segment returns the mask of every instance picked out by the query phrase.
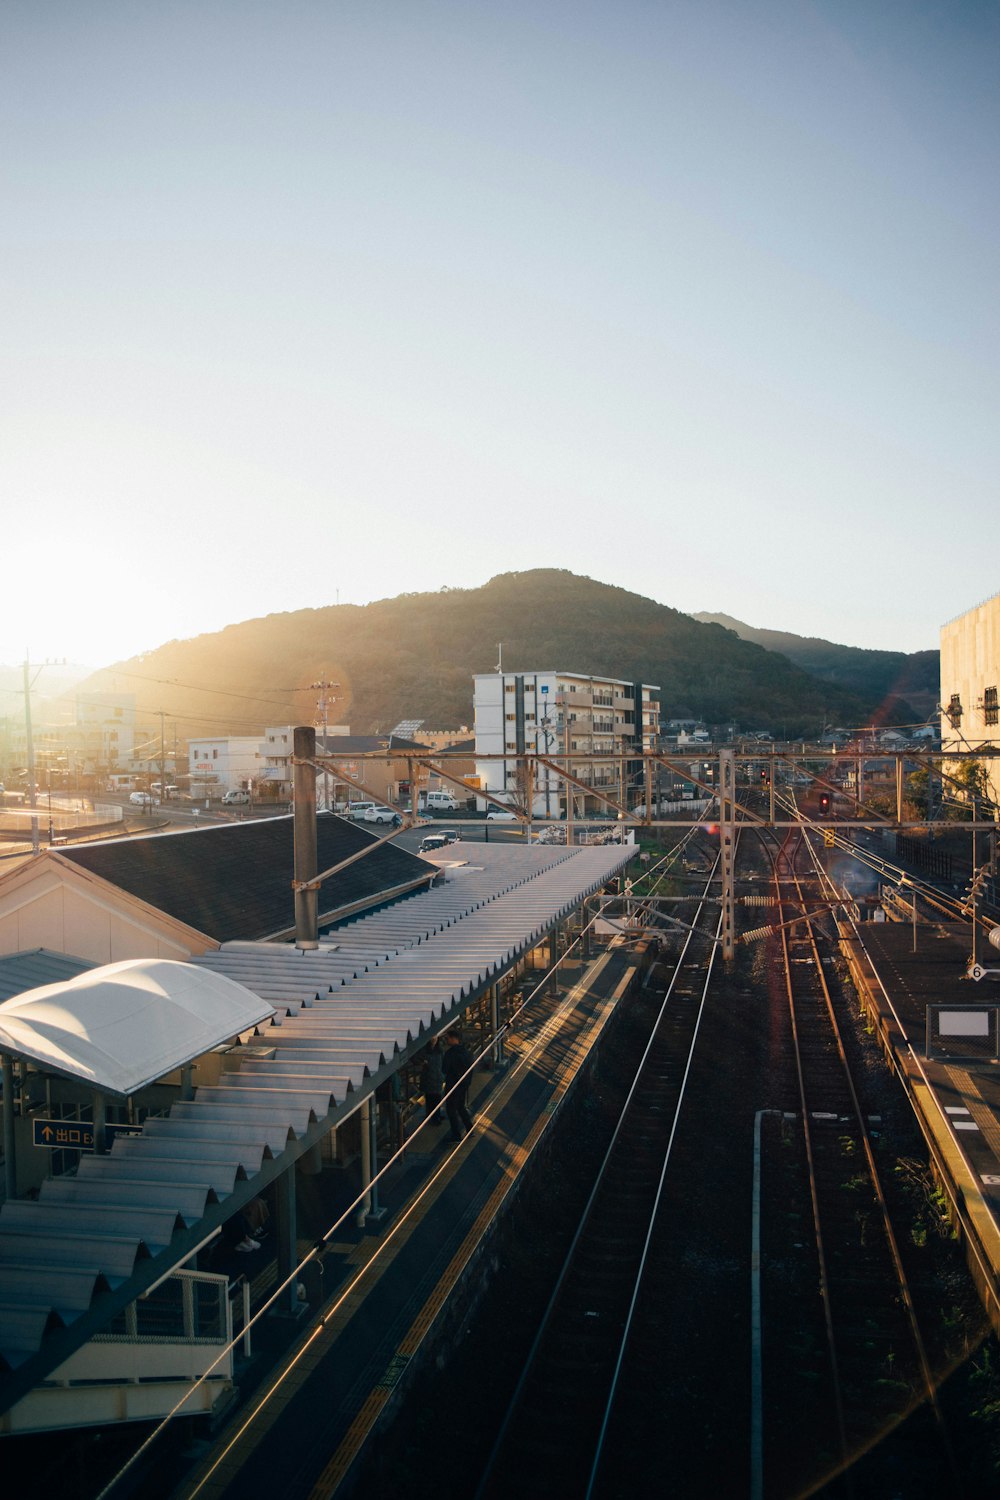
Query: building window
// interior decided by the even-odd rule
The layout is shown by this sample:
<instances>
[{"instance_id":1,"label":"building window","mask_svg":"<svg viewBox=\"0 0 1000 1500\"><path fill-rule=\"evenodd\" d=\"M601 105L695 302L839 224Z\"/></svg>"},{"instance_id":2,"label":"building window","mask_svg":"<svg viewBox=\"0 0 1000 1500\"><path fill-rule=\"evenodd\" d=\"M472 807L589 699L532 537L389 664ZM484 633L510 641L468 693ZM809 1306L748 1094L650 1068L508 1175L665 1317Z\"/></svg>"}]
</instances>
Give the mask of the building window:
<instances>
[{"instance_id":1,"label":"building window","mask_svg":"<svg viewBox=\"0 0 1000 1500\"><path fill-rule=\"evenodd\" d=\"M1000 720L1000 703L998 703L998 688L994 686L985 689L983 702L984 720L985 725L997 725Z\"/></svg>"},{"instance_id":2,"label":"building window","mask_svg":"<svg viewBox=\"0 0 1000 1500\"><path fill-rule=\"evenodd\" d=\"M506 721L512 722L516 721L516 713L507 713L505 716Z\"/></svg>"},{"instance_id":3,"label":"building window","mask_svg":"<svg viewBox=\"0 0 1000 1500\"><path fill-rule=\"evenodd\" d=\"M946 711L946 715L950 722L952 728L958 728L961 723L963 710L960 699L960 695L956 693L951 695L950 701Z\"/></svg>"},{"instance_id":4,"label":"building window","mask_svg":"<svg viewBox=\"0 0 1000 1500\"><path fill-rule=\"evenodd\" d=\"M218 759L218 750L213 747L212 756L213 760Z\"/></svg>"},{"instance_id":5,"label":"building window","mask_svg":"<svg viewBox=\"0 0 1000 1500\"><path fill-rule=\"evenodd\" d=\"M509 693L515 693L515 684L512 682L505 684L504 692Z\"/></svg>"}]
</instances>

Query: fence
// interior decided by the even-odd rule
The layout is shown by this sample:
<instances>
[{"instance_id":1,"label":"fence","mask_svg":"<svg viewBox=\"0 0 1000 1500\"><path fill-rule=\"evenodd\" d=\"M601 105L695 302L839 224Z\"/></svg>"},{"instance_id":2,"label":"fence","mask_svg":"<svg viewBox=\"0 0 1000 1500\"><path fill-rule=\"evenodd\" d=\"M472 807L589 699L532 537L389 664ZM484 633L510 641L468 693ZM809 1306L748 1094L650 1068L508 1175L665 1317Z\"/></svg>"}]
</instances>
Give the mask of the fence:
<instances>
[{"instance_id":1,"label":"fence","mask_svg":"<svg viewBox=\"0 0 1000 1500\"><path fill-rule=\"evenodd\" d=\"M952 1062L957 1061L990 1063L1000 1060L1000 1003L960 1006L953 1004L932 1003L927 1006L926 1023L925 1055L929 1059Z\"/></svg>"}]
</instances>

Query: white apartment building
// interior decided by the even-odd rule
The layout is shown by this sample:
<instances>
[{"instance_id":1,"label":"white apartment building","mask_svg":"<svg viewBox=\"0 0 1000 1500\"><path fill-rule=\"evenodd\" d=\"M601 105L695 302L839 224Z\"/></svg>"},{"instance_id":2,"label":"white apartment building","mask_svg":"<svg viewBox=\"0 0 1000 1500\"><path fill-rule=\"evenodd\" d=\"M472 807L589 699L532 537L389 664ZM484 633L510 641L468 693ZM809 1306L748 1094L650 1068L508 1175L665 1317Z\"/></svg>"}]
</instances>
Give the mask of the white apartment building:
<instances>
[{"instance_id":1,"label":"white apartment building","mask_svg":"<svg viewBox=\"0 0 1000 1500\"><path fill-rule=\"evenodd\" d=\"M193 798L219 798L229 791L240 790L258 776L260 741L259 735L249 736L227 736L199 739L192 739L188 742L190 791Z\"/></svg>"},{"instance_id":2,"label":"white apartment building","mask_svg":"<svg viewBox=\"0 0 1000 1500\"><path fill-rule=\"evenodd\" d=\"M71 749L78 767L89 773L107 774L116 767L125 768L132 762L136 749L136 702L134 694L76 693L76 723L71 735Z\"/></svg>"},{"instance_id":3,"label":"white apartment building","mask_svg":"<svg viewBox=\"0 0 1000 1500\"><path fill-rule=\"evenodd\" d=\"M257 768L254 774L259 784L265 784L269 797L280 800L292 798L293 768L291 762L294 739L294 725L268 726L264 732L264 739L259 743ZM333 804L333 788L330 788L328 797L325 789L330 778L319 776L317 784L318 805L321 809ZM350 725L329 725L325 732L328 738L342 738L350 735ZM323 731L317 732L317 749L323 749Z\"/></svg>"},{"instance_id":4,"label":"white apartment building","mask_svg":"<svg viewBox=\"0 0 1000 1500\"><path fill-rule=\"evenodd\" d=\"M476 773L482 788L527 810L528 791L522 772L520 782L516 756L531 753L550 755L580 753L608 758L579 763L570 770L585 788L573 791L575 817L608 810L598 797L587 793L586 787L596 788L629 807L645 800L641 763L629 757L629 753L654 748L659 720L658 686L555 670L518 673L486 673L474 675ZM547 768L537 768L531 789L531 816L558 818L566 815L566 783ZM496 760L479 759L486 755L504 757Z\"/></svg>"},{"instance_id":5,"label":"white apartment building","mask_svg":"<svg viewBox=\"0 0 1000 1500\"><path fill-rule=\"evenodd\" d=\"M942 627L940 641L941 703L941 730L942 750L976 750L984 747L991 751L1000 750L1000 595L997 594ZM984 756L990 790L989 795L995 806L1000 806L1000 767L992 756Z\"/></svg>"}]
</instances>

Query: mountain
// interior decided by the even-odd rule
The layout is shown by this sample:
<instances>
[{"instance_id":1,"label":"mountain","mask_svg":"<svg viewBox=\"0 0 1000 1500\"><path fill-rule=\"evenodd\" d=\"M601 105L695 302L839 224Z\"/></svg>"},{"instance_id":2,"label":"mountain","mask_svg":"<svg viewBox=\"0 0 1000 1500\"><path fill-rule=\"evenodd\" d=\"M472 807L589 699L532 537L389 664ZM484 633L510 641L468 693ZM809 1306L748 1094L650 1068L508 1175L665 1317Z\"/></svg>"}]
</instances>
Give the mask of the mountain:
<instances>
[{"instance_id":1,"label":"mountain","mask_svg":"<svg viewBox=\"0 0 1000 1500\"><path fill-rule=\"evenodd\" d=\"M691 617L702 623L721 625L744 640L781 654L814 677L835 684L859 695L875 705L883 705L888 716L894 715L893 705L912 710L908 718L922 721L934 715L940 700L940 652L935 650L905 653L857 648L834 643L821 638L807 638L781 631L753 627L726 614L699 612Z\"/></svg>"},{"instance_id":2,"label":"mountain","mask_svg":"<svg viewBox=\"0 0 1000 1500\"><path fill-rule=\"evenodd\" d=\"M471 724L473 673L494 670L501 644L505 671L557 668L659 684L664 715L798 732L831 721L856 725L870 719L871 702L842 686L819 682L783 656L637 594L559 569L540 569L497 576L481 588L403 595L362 606L341 605L266 616L192 639L176 641L98 673L85 684L88 691L133 691L145 716L162 713L176 723L178 737L258 732L267 725L312 721L321 679L337 682L330 722L349 723L355 733L385 731L402 719L421 718L430 730Z\"/></svg>"}]
</instances>

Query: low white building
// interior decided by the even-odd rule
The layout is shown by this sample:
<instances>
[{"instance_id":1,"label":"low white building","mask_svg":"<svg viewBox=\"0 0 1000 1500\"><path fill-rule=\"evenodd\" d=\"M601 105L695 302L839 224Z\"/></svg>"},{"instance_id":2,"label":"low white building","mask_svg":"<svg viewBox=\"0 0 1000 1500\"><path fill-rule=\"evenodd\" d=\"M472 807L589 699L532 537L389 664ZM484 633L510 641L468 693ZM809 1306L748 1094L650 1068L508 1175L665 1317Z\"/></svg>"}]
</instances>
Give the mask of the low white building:
<instances>
[{"instance_id":1,"label":"low white building","mask_svg":"<svg viewBox=\"0 0 1000 1500\"><path fill-rule=\"evenodd\" d=\"M249 736L222 736L188 741L190 789L193 798L221 798L226 792L239 790L249 785L258 775L260 743L259 735Z\"/></svg>"},{"instance_id":2,"label":"low white building","mask_svg":"<svg viewBox=\"0 0 1000 1500\"><path fill-rule=\"evenodd\" d=\"M566 815L566 782L549 768L536 767L530 790L517 757L534 753L548 756L581 754L579 765L569 768L584 788L574 791L574 815L605 812L606 804L586 790L590 786L629 806L643 801L642 765L628 754L654 747L659 720L658 688L651 685L577 673L545 670L519 673L482 673L474 677L476 774L481 788L516 806L540 818L560 818ZM607 758L583 760L582 755Z\"/></svg>"}]
</instances>

